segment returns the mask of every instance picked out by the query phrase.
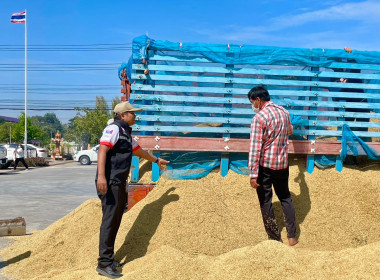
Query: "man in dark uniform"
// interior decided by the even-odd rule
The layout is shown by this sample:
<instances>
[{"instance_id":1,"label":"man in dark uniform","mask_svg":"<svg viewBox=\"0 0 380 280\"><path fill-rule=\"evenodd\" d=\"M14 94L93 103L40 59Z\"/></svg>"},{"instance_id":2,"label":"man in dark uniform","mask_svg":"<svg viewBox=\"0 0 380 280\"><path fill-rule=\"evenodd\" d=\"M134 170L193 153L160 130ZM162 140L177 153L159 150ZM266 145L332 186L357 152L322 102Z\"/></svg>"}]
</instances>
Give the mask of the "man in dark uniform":
<instances>
[{"instance_id":1,"label":"man in dark uniform","mask_svg":"<svg viewBox=\"0 0 380 280\"><path fill-rule=\"evenodd\" d=\"M135 113L143 110L135 108L128 102L123 102L116 105L114 109L115 116L114 121L106 127L100 140L100 145L98 153L98 167L95 181L98 195L101 200L103 213L102 222L100 229L99 252L98 264L96 271L102 275L111 278L118 278L123 275L115 268L120 267L120 263L114 260L114 246L116 237L127 202L127 180L131 165L132 153L147 160L157 163L161 169L165 168L168 161L154 156L144 150L132 139L130 126L135 123Z\"/></svg>"}]
</instances>

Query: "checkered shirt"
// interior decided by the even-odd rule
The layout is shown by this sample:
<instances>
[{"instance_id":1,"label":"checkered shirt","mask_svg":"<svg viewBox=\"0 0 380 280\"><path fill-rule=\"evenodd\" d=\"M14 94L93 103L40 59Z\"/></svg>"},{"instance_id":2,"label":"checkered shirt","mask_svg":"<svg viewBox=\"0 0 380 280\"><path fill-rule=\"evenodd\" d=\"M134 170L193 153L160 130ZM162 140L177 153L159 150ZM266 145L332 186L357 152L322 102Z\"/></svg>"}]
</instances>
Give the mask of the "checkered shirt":
<instances>
[{"instance_id":1,"label":"checkered shirt","mask_svg":"<svg viewBox=\"0 0 380 280\"><path fill-rule=\"evenodd\" d=\"M275 105L272 101L268 101L260 111L253 117L251 125L250 143L249 158L248 163L250 178L258 178L258 166L260 165L264 167L276 170L284 169L288 167L288 135L293 134L293 129L288 111L279 105Z\"/></svg>"}]
</instances>

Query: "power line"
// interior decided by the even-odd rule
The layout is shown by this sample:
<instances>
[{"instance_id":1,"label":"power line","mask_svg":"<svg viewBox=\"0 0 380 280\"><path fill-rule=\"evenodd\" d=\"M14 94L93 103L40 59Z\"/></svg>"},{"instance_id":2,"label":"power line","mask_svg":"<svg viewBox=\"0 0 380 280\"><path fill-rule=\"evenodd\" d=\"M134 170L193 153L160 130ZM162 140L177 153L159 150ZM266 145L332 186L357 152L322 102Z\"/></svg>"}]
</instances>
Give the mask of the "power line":
<instances>
[{"instance_id":1,"label":"power line","mask_svg":"<svg viewBox=\"0 0 380 280\"><path fill-rule=\"evenodd\" d=\"M96 87L100 86L109 87L115 87L115 85L93 85L95 84L88 85L70 84L54 84L36 83L30 83L27 85L31 85L48 86L69 86L86 87ZM8 83L2 84L0 82L0 86L7 85L24 86L24 84L6 84Z\"/></svg>"},{"instance_id":2,"label":"power line","mask_svg":"<svg viewBox=\"0 0 380 280\"><path fill-rule=\"evenodd\" d=\"M28 52L31 51L42 51L46 52L63 51L69 51L78 52L87 51L85 52L94 51L123 51L132 50L132 48L130 47L122 47L102 48L37 48L29 47L28 45ZM0 51L7 52L24 51L24 48L10 48L0 47Z\"/></svg>"},{"instance_id":3,"label":"power line","mask_svg":"<svg viewBox=\"0 0 380 280\"><path fill-rule=\"evenodd\" d=\"M115 71L115 68L80 68L76 69L28 69L28 72L58 72L56 71L63 72L71 72L90 71L111 71L109 70ZM0 69L0 72L19 72L24 71L23 69Z\"/></svg>"},{"instance_id":4,"label":"power line","mask_svg":"<svg viewBox=\"0 0 380 280\"><path fill-rule=\"evenodd\" d=\"M69 66L80 66L84 65L88 66L111 65L120 65L120 63L116 63L114 62L112 63L29 63L28 66ZM22 67L25 65L22 63L0 63L0 66L18 66Z\"/></svg>"},{"instance_id":5,"label":"power line","mask_svg":"<svg viewBox=\"0 0 380 280\"><path fill-rule=\"evenodd\" d=\"M29 44L29 46L67 46L120 46L130 45L133 43L103 43L101 44ZM24 47L24 45L18 44L14 45L6 44L0 44L0 47L4 46L19 47Z\"/></svg>"},{"instance_id":6,"label":"power line","mask_svg":"<svg viewBox=\"0 0 380 280\"><path fill-rule=\"evenodd\" d=\"M72 108L28 108L28 110L35 111L77 111L76 109ZM0 107L0 110L12 110L12 111L16 110L23 111L24 109L23 107L17 108L12 108ZM94 110L97 108L93 107L86 107L86 109L90 110ZM112 111L110 108L108 111Z\"/></svg>"},{"instance_id":7,"label":"power line","mask_svg":"<svg viewBox=\"0 0 380 280\"><path fill-rule=\"evenodd\" d=\"M58 51L72 51L76 52L87 51L123 51L132 49L131 43L127 43L123 44L119 43L117 44L59 44L49 44L45 45L39 44L32 44L28 45L28 51L43 51L47 52ZM24 51L24 45L18 45L0 44L0 51L7 52Z\"/></svg>"},{"instance_id":8,"label":"power line","mask_svg":"<svg viewBox=\"0 0 380 280\"><path fill-rule=\"evenodd\" d=\"M57 71L102 71L111 70L116 71L120 65L120 63L75 63L71 64L69 63L44 63L46 64L38 63L34 64L32 63L28 65L28 71L34 71L32 72L42 71L46 72ZM17 71L24 71L24 64L17 63L19 64L0 63L0 71L14 72Z\"/></svg>"},{"instance_id":9,"label":"power line","mask_svg":"<svg viewBox=\"0 0 380 280\"><path fill-rule=\"evenodd\" d=\"M110 86L109 87L105 87L85 88L75 88L71 87L67 88L61 88L47 87L49 88L28 87L28 90L33 91L53 91L51 90L58 91L92 91L107 90L121 88L121 86ZM18 87L1 87L0 85L0 91L17 91L24 90L24 88L22 86Z\"/></svg>"}]
</instances>

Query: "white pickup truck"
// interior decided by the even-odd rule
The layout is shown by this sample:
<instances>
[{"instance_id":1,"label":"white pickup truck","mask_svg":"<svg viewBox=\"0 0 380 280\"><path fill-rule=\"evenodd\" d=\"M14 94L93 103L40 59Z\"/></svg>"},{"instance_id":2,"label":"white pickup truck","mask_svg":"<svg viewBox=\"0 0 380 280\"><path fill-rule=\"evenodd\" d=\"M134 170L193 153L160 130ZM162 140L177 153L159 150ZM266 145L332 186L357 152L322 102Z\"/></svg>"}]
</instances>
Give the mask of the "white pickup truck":
<instances>
[{"instance_id":1,"label":"white pickup truck","mask_svg":"<svg viewBox=\"0 0 380 280\"><path fill-rule=\"evenodd\" d=\"M7 152L6 148L5 148L2 146L0 146L0 168L4 168L8 167L7 162Z\"/></svg>"},{"instance_id":2,"label":"white pickup truck","mask_svg":"<svg viewBox=\"0 0 380 280\"><path fill-rule=\"evenodd\" d=\"M81 165L88 165L92 163L93 162L97 162L98 153L99 145L96 146L88 150L82 150L75 153L73 157L73 160L81 163Z\"/></svg>"}]
</instances>

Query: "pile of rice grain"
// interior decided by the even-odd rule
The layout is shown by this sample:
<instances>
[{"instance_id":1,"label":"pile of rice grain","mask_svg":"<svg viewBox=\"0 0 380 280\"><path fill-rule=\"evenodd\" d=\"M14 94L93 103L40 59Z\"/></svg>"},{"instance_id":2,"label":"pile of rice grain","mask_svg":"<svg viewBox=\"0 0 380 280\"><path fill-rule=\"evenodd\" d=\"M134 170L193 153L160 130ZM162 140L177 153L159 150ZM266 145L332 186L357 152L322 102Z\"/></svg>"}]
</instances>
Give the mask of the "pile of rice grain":
<instances>
[{"instance_id":1,"label":"pile of rice grain","mask_svg":"<svg viewBox=\"0 0 380 280\"><path fill-rule=\"evenodd\" d=\"M216 170L200 180L172 180L162 177L152 192L124 215L116 242L116 259L126 263L122 270L125 279L270 279L274 278L289 279L347 279L356 278L375 279L380 273L378 257L380 250L380 224L378 220L380 193L379 163L363 169L355 168L344 168L341 174L333 169L323 170L316 169L311 175L306 172L304 158L292 158L290 170L290 187L295 205L300 242L296 247L288 247L281 206L276 197L273 203L285 244L267 240L256 195L248 183L248 177L231 172L223 179ZM19 279L104 279L95 272L101 213L100 202L95 198L83 204L71 213L45 229L28 236L18 237L12 245L1 252L2 259L12 261L4 270L4 274ZM146 184L150 181L148 172L142 179Z\"/></svg>"}]
</instances>

